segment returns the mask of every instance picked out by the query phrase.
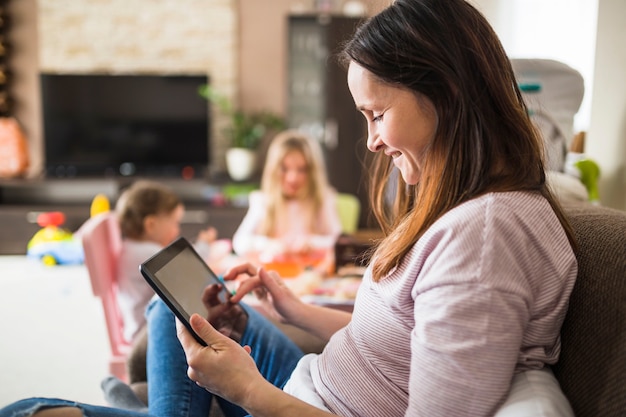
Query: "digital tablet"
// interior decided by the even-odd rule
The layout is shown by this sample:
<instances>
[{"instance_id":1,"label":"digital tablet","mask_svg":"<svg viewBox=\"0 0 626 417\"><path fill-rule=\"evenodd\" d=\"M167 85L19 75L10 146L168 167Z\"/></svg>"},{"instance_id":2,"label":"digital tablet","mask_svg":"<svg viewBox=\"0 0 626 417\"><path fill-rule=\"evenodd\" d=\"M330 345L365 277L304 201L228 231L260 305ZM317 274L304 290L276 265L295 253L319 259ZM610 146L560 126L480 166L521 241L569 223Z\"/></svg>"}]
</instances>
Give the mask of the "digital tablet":
<instances>
[{"instance_id":1,"label":"digital tablet","mask_svg":"<svg viewBox=\"0 0 626 417\"><path fill-rule=\"evenodd\" d=\"M140 272L148 283L173 312L176 316L187 328L198 342L206 346L205 342L192 330L189 320L192 314L197 313L205 318L219 331L239 342L247 320L247 312L238 304L229 303L230 293L223 283L211 269L188 241L181 237L151 257L140 265ZM204 303L202 299L205 288L214 284L220 284L222 289Z\"/></svg>"}]
</instances>

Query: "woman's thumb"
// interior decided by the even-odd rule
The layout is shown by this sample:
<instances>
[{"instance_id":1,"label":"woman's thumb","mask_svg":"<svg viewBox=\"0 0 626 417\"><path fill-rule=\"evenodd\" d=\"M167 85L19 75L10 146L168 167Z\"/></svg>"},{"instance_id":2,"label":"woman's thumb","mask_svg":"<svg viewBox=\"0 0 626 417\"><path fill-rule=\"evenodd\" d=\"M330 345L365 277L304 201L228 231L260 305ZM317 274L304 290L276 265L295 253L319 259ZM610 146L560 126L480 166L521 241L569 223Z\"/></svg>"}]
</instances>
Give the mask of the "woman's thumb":
<instances>
[{"instance_id":1,"label":"woman's thumb","mask_svg":"<svg viewBox=\"0 0 626 417\"><path fill-rule=\"evenodd\" d=\"M207 320L195 312L190 318L190 324L193 330L207 345L211 345L214 338L215 340L215 334L221 334L213 328Z\"/></svg>"}]
</instances>

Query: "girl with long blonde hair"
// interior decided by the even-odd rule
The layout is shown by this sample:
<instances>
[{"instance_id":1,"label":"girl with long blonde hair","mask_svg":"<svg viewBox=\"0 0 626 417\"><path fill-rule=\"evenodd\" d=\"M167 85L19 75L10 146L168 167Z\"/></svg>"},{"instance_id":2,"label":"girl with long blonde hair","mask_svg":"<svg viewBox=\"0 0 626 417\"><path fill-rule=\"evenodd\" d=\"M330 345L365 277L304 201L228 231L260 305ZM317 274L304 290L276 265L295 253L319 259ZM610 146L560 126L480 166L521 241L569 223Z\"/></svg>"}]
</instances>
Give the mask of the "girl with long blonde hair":
<instances>
[{"instance_id":1,"label":"girl with long blonde hair","mask_svg":"<svg viewBox=\"0 0 626 417\"><path fill-rule=\"evenodd\" d=\"M249 209L233 238L233 247L236 253L244 256L251 253L274 254L293 252L304 252L317 249L330 249L341 232L341 225L336 205L336 191L328 184L323 157L319 144L304 134L294 130L288 130L280 133L275 137L269 147L261 181L261 190L250 193L249 200Z\"/></svg>"}]
</instances>

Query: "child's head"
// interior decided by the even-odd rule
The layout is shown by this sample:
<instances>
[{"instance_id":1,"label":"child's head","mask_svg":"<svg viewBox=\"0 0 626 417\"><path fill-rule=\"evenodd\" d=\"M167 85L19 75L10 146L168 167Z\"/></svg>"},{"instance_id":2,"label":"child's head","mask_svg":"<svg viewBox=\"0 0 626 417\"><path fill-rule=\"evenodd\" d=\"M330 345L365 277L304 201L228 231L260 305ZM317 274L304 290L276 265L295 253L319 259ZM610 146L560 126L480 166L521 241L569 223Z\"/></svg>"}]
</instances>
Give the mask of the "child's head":
<instances>
[{"instance_id":1,"label":"child's head","mask_svg":"<svg viewBox=\"0 0 626 417\"><path fill-rule=\"evenodd\" d=\"M274 197L287 199L298 198L306 198L321 199L324 190L327 186L327 178L321 150L318 143L299 132L294 130L288 130L280 133L274 138L269 148L262 178L261 186L264 192Z\"/></svg>"},{"instance_id":2,"label":"child's head","mask_svg":"<svg viewBox=\"0 0 626 417\"><path fill-rule=\"evenodd\" d=\"M267 213L259 229L260 233L270 236L275 236L282 218L287 200L299 199L304 202L304 210L302 214L302 222L309 224L309 228L312 232L317 231L322 227L317 221L328 186L325 167L321 149L318 143L307 136L295 130L289 130L279 133L273 140L269 148L261 182L261 189L267 197Z\"/></svg>"},{"instance_id":3,"label":"child's head","mask_svg":"<svg viewBox=\"0 0 626 417\"><path fill-rule=\"evenodd\" d=\"M117 202L116 209L120 224L122 235L127 238L135 240L149 240L164 246L172 242L180 233L180 224L184 211L184 207L178 196L167 187L157 182L142 180L136 182L123 192Z\"/></svg>"}]
</instances>

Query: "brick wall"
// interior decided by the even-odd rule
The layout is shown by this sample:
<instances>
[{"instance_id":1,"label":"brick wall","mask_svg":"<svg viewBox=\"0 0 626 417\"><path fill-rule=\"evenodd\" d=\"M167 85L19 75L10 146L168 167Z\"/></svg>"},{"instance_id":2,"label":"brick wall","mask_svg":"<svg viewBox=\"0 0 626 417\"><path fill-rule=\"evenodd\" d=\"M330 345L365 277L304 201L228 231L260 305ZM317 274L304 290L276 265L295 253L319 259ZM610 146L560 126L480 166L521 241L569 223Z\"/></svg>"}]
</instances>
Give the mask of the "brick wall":
<instances>
[{"instance_id":1,"label":"brick wall","mask_svg":"<svg viewBox=\"0 0 626 417\"><path fill-rule=\"evenodd\" d=\"M208 73L213 86L227 96L233 98L237 96L238 74L236 0L39 0L38 26L39 32L39 66L41 71L71 73L113 72L136 73ZM220 132L226 121L217 113L212 115L213 137L213 168L222 170L226 145Z\"/></svg>"}]
</instances>

